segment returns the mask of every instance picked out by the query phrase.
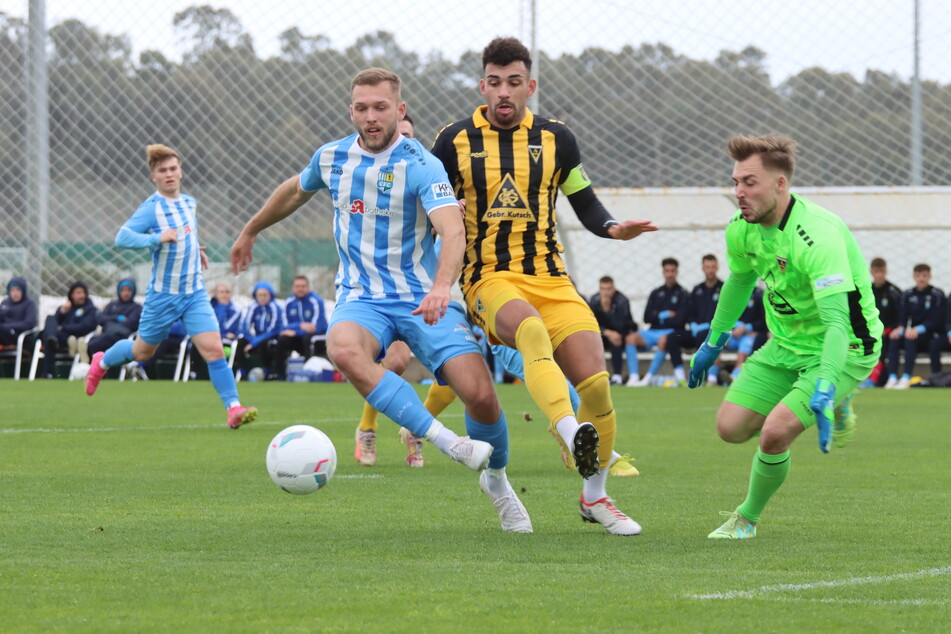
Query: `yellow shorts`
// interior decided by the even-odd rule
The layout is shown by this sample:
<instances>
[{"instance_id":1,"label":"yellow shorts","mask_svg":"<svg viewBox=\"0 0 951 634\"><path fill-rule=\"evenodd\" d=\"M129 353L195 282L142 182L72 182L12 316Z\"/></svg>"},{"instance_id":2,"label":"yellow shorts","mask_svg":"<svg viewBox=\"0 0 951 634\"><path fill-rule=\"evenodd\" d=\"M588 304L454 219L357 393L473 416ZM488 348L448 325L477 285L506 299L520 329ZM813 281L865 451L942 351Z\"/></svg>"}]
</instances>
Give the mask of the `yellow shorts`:
<instances>
[{"instance_id":1,"label":"yellow shorts","mask_svg":"<svg viewBox=\"0 0 951 634\"><path fill-rule=\"evenodd\" d=\"M600 333L600 328L592 311L568 277L539 277L504 271L491 272L470 287L466 296L467 307L473 322L487 333L492 344L500 344L495 327L497 311L506 303L515 299L521 299L532 305L539 313L548 331L554 349L570 335L580 331L591 331Z\"/></svg>"}]
</instances>

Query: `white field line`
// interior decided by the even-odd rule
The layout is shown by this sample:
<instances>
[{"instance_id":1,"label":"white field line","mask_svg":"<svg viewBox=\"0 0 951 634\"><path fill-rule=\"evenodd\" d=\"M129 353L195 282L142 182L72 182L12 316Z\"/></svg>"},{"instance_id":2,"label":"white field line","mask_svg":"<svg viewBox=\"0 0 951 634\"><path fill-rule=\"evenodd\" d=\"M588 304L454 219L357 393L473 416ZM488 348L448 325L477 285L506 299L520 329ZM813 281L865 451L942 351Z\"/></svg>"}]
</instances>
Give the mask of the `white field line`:
<instances>
[{"instance_id":1,"label":"white field line","mask_svg":"<svg viewBox=\"0 0 951 634\"><path fill-rule=\"evenodd\" d=\"M343 475L335 475L333 479L373 479L382 478L385 476L382 474L345 474Z\"/></svg>"},{"instance_id":2,"label":"white field line","mask_svg":"<svg viewBox=\"0 0 951 634\"><path fill-rule=\"evenodd\" d=\"M890 600L870 599L845 599L823 598L789 597L784 597L777 596L773 597L758 597L759 600L763 600L781 602L809 602L829 604L849 604L883 606L917 606L948 605L951 601L947 600L915 599Z\"/></svg>"},{"instance_id":3,"label":"white field line","mask_svg":"<svg viewBox=\"0 0 951 634\"><path fill-rule=\"evenodd\" d=\"M210 429L226 428L225 423L209 423L205 424L166 425L144 426L110 427L70 428L0 428L0 434L56 433L83 433L156 431L177 430ZM338 419L322 419L318 420L310 419L286 421L257 421L253 422L253 427L268 426L288 426L302 424L317 426L323 423L332 423L352 421L358 422L356 418ZM463 418L462 414L440 415L440 419Z\"/></svg>"},{"instance_id":4,"label":"white field line","mask_svg":"<svg viewBox=\"0 0 951 634\"><path fill-rule=\"evenodd\" d=\"M839 587L868 584L886 583L895 581L937 576L951 575L951 565L945 567L926 569L915 572L880 576L855 577L847 579L799 584L781 584L762 587L750 590L737 590L719 593L701 594L685 594L686 598L702 600L720 600L754 598L775 593L793 593L811 589ZM846 602L846 600L831 600L838 602ZM870 601L857 600L855 601L868 603Z\"/></svg>"}]
</instances>

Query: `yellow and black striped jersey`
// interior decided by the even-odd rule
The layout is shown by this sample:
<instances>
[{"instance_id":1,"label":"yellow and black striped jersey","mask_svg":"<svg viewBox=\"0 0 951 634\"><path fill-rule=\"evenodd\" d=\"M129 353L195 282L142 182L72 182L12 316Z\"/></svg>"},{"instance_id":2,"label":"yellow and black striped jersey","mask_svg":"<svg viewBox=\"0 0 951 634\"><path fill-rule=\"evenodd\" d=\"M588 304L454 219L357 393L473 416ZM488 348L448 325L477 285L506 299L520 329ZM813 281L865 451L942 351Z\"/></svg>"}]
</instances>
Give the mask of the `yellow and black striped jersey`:
<instances>
[{"instance_id":1,"label":"yellow and black striped jersey","mask_svg":"<svg viewBox=\"0 0 951 634\"><path fill-rule=\"evenodd\" d=\"M558 189L569 195L588 187L590 183L581 167L580 151L574 136L563 122L535 117L528 109L520 125L507 131L492 127L484 115L486 106L482 106L469 118L446 126L436 138L432 152L443 162L458 197L466 200L466 246L460 283L464 292L487 273L495 271L510 271L527 275L556 277L567 275L560 254L564 249L557 239L555 205Z\"/></svg>"}]
</instances>

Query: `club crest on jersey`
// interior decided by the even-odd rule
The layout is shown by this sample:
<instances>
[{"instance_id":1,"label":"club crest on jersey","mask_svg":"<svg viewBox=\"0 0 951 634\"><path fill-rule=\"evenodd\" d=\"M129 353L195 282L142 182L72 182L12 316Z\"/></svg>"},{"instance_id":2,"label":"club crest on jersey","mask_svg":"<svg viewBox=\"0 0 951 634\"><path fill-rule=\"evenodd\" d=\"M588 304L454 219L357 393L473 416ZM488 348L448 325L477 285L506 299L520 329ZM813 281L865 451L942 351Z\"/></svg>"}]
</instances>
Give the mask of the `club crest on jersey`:
<instances>
[{"instance_id":1,"label":"club crest on jersey","mask_svg":"<svg viewBox=\"0 0 951 634\"><path fill-rule=\"evenodd\" d=\"M378 175L377 182L377 186L380 191L384 193L392 189L394 181L394 173L381 169Z\"/></svg>"},{"instance_id":2,"label":"club crest on jersey","mask_svg":"<svg viewBox=\"0 0 951 634\"><path fill-rule=\"evenodd\" d=\"M532 214L519 191L511 174L506 174L498 191L493 201L485 215L486 219L498 219L502 220L525 219L531 218Z\"/></svg>"},{"instance_id":3,"label":"club crest on jersey","mask_svg":"<svg viewBox=\"0 0 951 634\"><path fill-rule=\"evenodd\" d=\"M528 150L533 162L537 164L542 152L543 146L541 145L528 145Z\"/></svg>"},{"instance_id":4,"label":"club crest on jersey","mask_svg":"<svg viewBox=\"0 0 951 634\"><path fill-rule=\"evenodd\" d=\"M782 273L786 273L786 267L789 259L778 256L776 256L777 263Z\"/></svg>"}]
</instances>

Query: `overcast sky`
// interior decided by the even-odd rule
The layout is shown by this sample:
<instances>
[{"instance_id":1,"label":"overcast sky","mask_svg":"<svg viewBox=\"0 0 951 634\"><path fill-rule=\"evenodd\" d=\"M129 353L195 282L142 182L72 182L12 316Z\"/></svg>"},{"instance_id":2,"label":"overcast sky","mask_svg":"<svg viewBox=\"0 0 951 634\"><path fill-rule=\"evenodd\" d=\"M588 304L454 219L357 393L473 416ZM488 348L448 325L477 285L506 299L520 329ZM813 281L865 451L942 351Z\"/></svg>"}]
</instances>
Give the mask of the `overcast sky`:
<instances>
[{"instance_id":1,"label":"overcast sky","mask_svg":"<svg viewBox=\"0 0 951 634\"><path fill-rule=\"evenodd\" d=\"M752 44L768 52L768 69L775 84L811 65L851 73L860 81L868 67L909 77L913 67L913 0L565 0L538 0L540 47L550 54L579 51L590 45L618 51L623 45L663 42L693 59L712 59L722 49L739 50ZM394 31L401 47L423 53L436 49L452 60L466 50L479 50L495 35L518 35L527 40L529 0L484 0L478 3L443 0L391 0L387 2L305 0L167 0L46 0L48 27L74 17L108 34L129 34L136 54L144 49L157 49L176 60L182 52L172 27L173 14L200 3L231 10L253 38L256 52L264 58L278 53L278 33L295 25L306 35L324 34L337 49L351 44L361 34L378 30ZM951 83L951 0L920 0L922 77ZM0 0L0 12L25 17L29 0Z\"/></svg>"}]
</instances>

